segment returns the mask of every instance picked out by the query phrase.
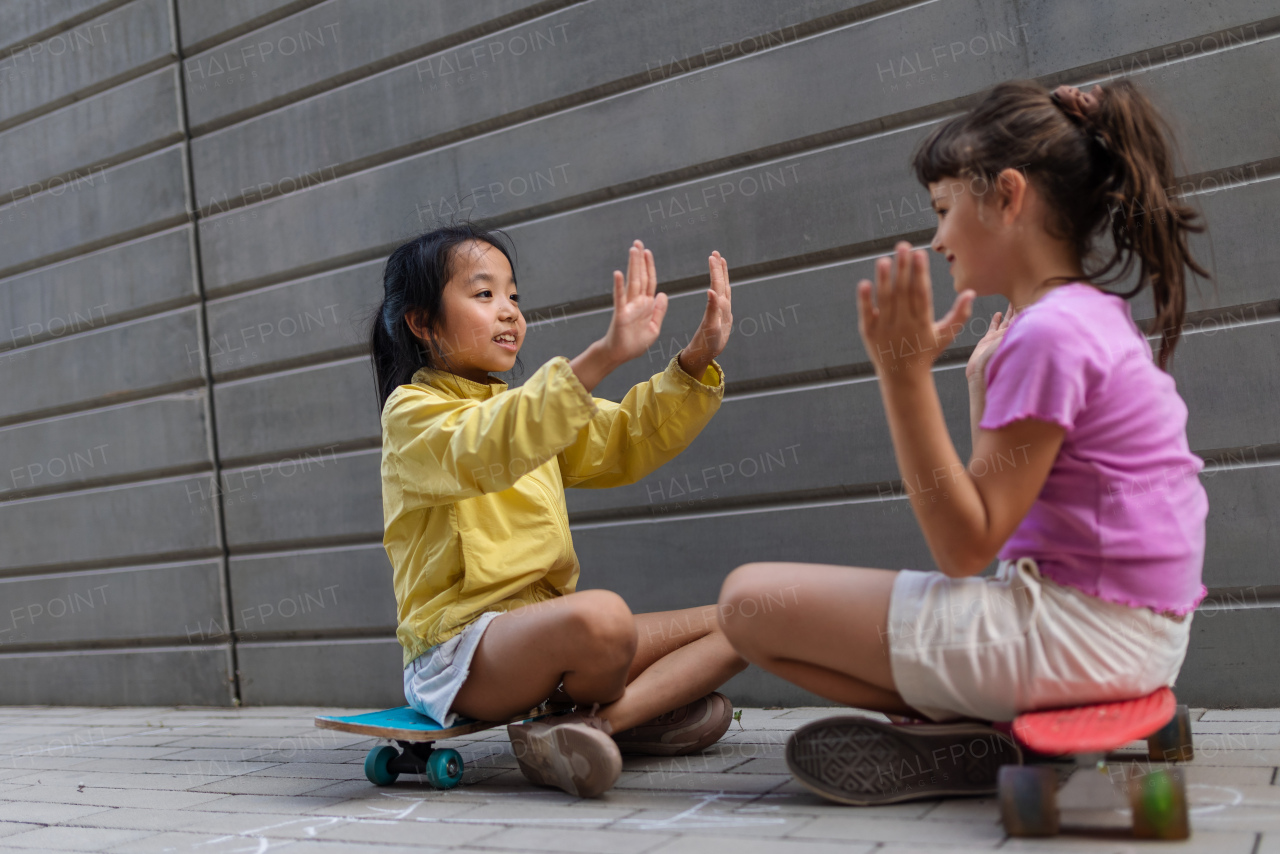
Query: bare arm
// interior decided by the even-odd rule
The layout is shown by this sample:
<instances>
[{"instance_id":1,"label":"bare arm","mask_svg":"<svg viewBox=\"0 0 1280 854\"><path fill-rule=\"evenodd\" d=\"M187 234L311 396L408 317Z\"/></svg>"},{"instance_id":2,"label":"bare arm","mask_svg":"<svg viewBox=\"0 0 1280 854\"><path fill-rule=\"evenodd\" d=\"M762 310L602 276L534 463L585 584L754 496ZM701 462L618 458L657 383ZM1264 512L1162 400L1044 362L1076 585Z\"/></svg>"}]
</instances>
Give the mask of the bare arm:
<instances>
[{"instance_id":1,"label":"bare arm","mask_svg":"<svg viewBox=\"0 0 1280 854\"><path fill-rule=\"evenodd\" d=\"M898 464L916 516L939 570L955 578L976 574L986 566L1027 513L1046 480L1066 431L1058 425L1027 419L990 432L974 426L974 452L969 467L962 464L947 431L931 369L933 362L967 320L974 293L962 293L946 317L934 324L927 264L923 251L909 253L909 245L900 243L894 258L877 261L874 303L870 281L859 283L859 328L877 371ZM925 343L901 354L898 342Z\"/></svg>"}]
</instances>

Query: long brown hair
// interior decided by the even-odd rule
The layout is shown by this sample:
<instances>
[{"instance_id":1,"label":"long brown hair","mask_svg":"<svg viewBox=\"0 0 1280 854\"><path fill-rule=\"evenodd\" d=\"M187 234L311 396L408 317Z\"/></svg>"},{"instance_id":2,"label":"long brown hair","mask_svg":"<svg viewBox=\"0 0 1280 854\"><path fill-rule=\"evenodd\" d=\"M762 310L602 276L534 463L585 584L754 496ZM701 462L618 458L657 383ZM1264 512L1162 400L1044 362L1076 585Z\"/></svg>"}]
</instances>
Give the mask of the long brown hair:
<instances>
[{"instance_id":1,"label":"long brown hair","mask_svg":"<svg viewBox=\"0 0 1280 854\"><path fill-rule=\"evenodd\" d=\"M993 187L996 176L1007 167L1021 170L1045 199L1052 215L1047 227L1053 236L1071 241L1083 263L1093 257L1100 237L1110 237L1110 251L1097 253L1101 259L1083 278L1103 287L1128 277L1137 264L1138 284L1118 296L1129 299L1150 286L1156 314L1149 331L1161 334L1159 366L1167 371L1186 313L1186 268L1207 279L1210 274L1191 256L1187 235L1205 230L1195 209L1165 189L1174 187L1175 151L1171 129L1147 97L1132 82L1122 79L1103 85L1096 108L1086 115L1061 107L1042 86L1026 80L998 84L972 110L939 126L923 141L912 157L912 168L924 185L949 178L985 178Z\"/></svg>"}]
</instances>

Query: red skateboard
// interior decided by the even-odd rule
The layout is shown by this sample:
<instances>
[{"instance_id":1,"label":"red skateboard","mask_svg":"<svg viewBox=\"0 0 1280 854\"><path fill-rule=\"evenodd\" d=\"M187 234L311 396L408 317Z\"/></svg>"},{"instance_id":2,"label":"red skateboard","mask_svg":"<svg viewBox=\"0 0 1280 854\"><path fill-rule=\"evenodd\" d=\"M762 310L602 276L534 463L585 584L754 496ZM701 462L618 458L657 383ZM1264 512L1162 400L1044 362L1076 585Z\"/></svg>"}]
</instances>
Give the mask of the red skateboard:
<instances>
[{"instance_id":1,"label":"red skateboard","mask_svg":"<svg viewBox=\"0 0 1280 854\"><path fill-rule=\"evenodd\" d=\"M1070 708L1046 710L1023 714L1012 722L1011 734L1026 750L1044 757L1073 757L1078 765L1106 770L1107 753L1135 740L1146 739L1149 760L1166 763L1134 774L1131 767L1122 773L1133 815L1133 833L1138 838L1187 839L1190 833L1183 771L1167 763L1190 761L1194 756L1188 707L1178 705L1172 691L1164 687L1147 696L1130 700ZM1042 765L1001 766L998 781L1002 821L1009 836L1053 836L1059 831L1059 815L1056 800L1059 777L1053 768Z\"/></svg>"}]
</instances>

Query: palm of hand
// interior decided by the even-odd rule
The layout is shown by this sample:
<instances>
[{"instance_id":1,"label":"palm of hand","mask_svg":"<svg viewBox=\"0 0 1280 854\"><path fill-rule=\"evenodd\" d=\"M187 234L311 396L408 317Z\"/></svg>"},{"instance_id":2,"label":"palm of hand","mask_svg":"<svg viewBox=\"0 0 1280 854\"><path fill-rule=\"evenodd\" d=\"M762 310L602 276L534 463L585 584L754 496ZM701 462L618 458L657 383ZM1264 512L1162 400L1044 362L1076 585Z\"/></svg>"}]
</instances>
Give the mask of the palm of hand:
<instances>
[{"instance_id":1,"label":"palm of hand","mask_svg":"<svg viewBox=\"0 0 1280 854\"><path fill-rule=\"evenodd\" d=\"M607 348L614 358L620 362L628 361L646 351L658 337L667 308L667 295L656 292L657 276L652 252L644 248L642 242L637 240L630 249L628 271L626 277L619 271L614 271L614 288L613 292L614 312L604 340Z\"/></svg>"},{"instance_id":2,"label":"palm of hand","mask_svg":"<svg viewBox=\"0 0 1280 854\"><path fill-rule=\"evenodd\" d=\"M959 295L947 315L934 322L932 291L925 252L919 250L912 252L908 243L899 242L893 258L882 258L877 261L875 288L869 280L862 280L858 286L859 330L868 355L881 377L927 372L944 349L949 346L968 320L975 293L969 289Z\"/></svg>"}]
</instances>

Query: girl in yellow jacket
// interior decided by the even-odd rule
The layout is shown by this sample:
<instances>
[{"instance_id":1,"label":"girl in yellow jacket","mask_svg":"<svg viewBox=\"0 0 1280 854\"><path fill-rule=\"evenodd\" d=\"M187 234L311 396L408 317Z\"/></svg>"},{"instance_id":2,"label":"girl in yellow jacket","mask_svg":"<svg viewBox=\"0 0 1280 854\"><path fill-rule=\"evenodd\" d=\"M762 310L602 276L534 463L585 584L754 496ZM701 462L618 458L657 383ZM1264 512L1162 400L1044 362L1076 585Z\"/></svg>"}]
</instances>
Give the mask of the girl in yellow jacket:
<instances>
[{"instance_id":1,"label":"girl in yellow jacket","mask_svg":"<svg viewBox=\"0 0 1280 854\"><path fill-rule=\"evenodd\" d=\"M382 410L384 542L394 573L406 698L410 706L448 726L456 715L503 721L554 696L576 704L575 713L508 728L520 767L530 781L591 797L611 787L621 770L620 751L673 755L700 750L722 737L731 717L729 702L713 690L745 666L717 626L716 606L634 616L620 597L603 589L575 592L579 570L568 527L564 486L598 488L634 483L673 458L693 440L720 406L725 383L718 357L733 327L727 264L716 252L709 259L711 281L706 310L692 341L660 373L632 388L618 404L590 394L609 372L648 350L660 332L668 298L657 292L653 255L637 240L629 251L628 275L614 271L614 313L606 334L575 358L553 357L516 390L488 374L512 370L526 333L510 253L503 237L465 224L430 231L394 251L384 269L384 300L372 325L371 344ZM685 630L673 638L665 630L674 620Z\"/></svg>"}]
</instances>

